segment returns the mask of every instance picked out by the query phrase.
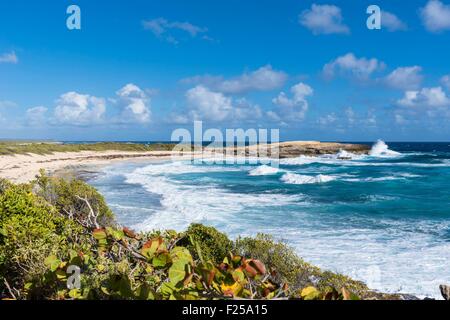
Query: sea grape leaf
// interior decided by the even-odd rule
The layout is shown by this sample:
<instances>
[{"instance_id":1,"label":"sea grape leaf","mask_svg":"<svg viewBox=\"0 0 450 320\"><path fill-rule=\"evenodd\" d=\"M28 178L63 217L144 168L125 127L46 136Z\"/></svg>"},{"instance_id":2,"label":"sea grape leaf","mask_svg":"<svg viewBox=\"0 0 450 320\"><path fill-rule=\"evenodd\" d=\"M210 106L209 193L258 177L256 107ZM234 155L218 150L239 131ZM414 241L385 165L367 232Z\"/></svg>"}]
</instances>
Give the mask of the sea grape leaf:
<instances>
[{"instance_id":1,"label":"sea grape leaf","mask_svg":"<svg viewBox=\"0 0 450 320\"><path fill-rule=\"evenodd\" d=\"M180 260L181 261L175 261L169 269L169 277L170 281L172 284L176 285L185 279L186 275L186 264L185 262Z\"/></svg>"},{"instance_id":2,"label":"sea grape leaf","mask_svg":"<svg viewBox=\"0 0 450 320\"><path fill-rule=\"evenodd\" d=\"M301 297L305 300L314 300L319 298L320 296L320 291L318 291L315 287L311 286L304 288L301 292Z\"/></svg>"},{"instance_id":3,"label":"sea grape leaf","mask_svg":"<svg viewBox=\"0 0 450 320\"><path fill-rule=\"evenodd\" d=\"M61 259L60 261L55 255L51 255L44 260L44 264L53 272L54 272L57 270L61 263Z\"/></svg>"}]
</instances>

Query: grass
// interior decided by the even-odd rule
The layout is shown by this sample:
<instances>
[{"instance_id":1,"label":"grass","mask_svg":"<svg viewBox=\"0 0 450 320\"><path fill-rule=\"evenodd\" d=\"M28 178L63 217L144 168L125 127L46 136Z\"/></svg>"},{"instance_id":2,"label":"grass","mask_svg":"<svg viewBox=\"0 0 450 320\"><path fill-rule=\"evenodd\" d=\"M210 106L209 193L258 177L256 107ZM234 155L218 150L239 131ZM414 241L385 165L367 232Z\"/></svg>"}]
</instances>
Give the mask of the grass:
<instances>
[{"instance_id":1,"label":"grass","mask_svg":"<svg viewBox=\"0 0 450 320\"><path fill-rule=\"evenodd\" d=\"M47 154L51 154L55 152L68 152L91 151L125 151L134 152L161 151L169 151L173 149L174 144L157 143L153 144L121 143L123 142L105 142L82 144L70 144L46 142L28 142L8 141L0 142L0 155L31 154L38 154L42 155Z\"/></svg>"}]
</instances>

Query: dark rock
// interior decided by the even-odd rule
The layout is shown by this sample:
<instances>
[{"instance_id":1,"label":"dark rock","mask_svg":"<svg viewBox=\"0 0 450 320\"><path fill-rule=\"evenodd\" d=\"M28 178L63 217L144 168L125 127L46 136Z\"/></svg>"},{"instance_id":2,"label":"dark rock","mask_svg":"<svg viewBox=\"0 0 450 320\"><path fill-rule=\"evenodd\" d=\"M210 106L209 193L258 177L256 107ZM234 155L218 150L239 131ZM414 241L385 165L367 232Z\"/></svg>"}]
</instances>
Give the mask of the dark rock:
<instances>
[{"instance_id":1,"label":"dark rock","mask_svg":"<svg viewBox=\"0 0 450 320\"><path fill-rule=\"evenodd\" d=\"M450 286L448 285L440 285L440 288L439 286L442 295L444 299L450 301Z\"/></svg>"}]
</instances>

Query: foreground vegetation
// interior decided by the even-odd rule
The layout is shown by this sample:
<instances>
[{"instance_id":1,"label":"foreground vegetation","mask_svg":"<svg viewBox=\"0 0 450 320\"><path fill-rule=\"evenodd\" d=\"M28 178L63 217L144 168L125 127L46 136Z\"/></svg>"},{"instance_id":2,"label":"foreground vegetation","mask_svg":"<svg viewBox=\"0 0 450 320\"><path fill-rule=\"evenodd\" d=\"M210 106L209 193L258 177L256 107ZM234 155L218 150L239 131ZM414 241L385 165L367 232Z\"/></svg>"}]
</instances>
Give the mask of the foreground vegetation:
<instances>
[{"instance_id":1,"label":"foreground vegetation","mask_svg":"<svg viewBox=\"0 0 450 320\"><path fill-rule=\"evenodd\" d=\"M0 143L0 155L27 154L50 154L56 152L68 152L91 151L126 151L133 152L162 151L169 151L173 149L174 144L165 144L163 143L147 144L112 142L87 143L79 144L68 144L44 142L32 142L4 141Z\"/></svg>"},{"instance_id":2,"label":"foreground vegetation","mask_svg":"<svg viewBox=\"0 0 450 320\"><path fill-rule=\"evenodd\" d=\"M344 276L322 270L305 262L284 244L275 242L270 236L262 235L252 238L242 238L232 241L214 228L193 224L185 232L179 233L169 230L161 232L137 233L118 225L103 198L95 189L81 181L50 178L41 173L33 183L18 185L0 179L0 298L5 299L224 299L235 298L258 299L338 299L397 298L370 291L364 284ZM72 277L80 270L80 277Z\"/></svg>"}]
</instances>

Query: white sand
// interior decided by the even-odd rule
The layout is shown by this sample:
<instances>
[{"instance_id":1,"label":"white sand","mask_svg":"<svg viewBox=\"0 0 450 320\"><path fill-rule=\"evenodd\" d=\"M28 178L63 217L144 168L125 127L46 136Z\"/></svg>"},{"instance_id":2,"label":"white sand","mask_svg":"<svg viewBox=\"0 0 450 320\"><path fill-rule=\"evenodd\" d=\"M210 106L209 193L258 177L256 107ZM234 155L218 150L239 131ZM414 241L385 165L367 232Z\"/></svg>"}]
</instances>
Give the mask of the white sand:
<instances>
[{"instance_id":1,"label":"white sand","mask_svg":"<svg viewBox=\"0 0 450 320\"><path fill-rule=\"evenodd\" d=\"M106 165L112 162L132 160L167 160L177 156L174 152L168 151L134 152L116 151L94 152L96 151L83 151L79 152L56 152L52 154L44 155L29 154L25 155L14 155L0 156L0 177L18 183L25 183L35 178L41 168L50 173L69 167L75 168L87 165Z\"/></svg>"}]
</instances>

